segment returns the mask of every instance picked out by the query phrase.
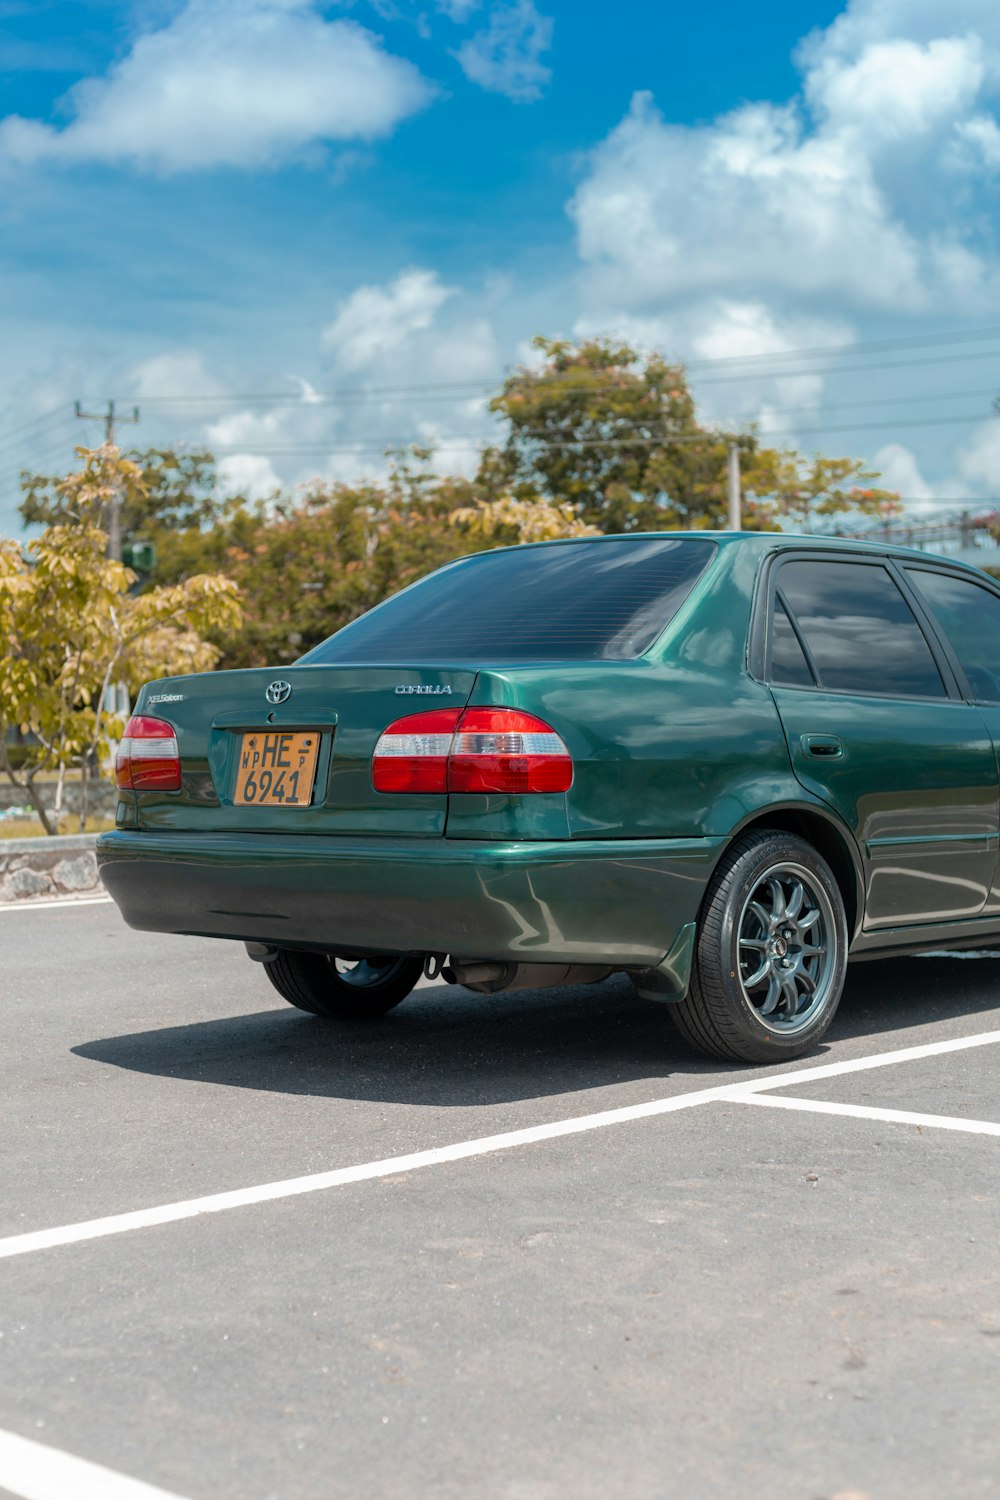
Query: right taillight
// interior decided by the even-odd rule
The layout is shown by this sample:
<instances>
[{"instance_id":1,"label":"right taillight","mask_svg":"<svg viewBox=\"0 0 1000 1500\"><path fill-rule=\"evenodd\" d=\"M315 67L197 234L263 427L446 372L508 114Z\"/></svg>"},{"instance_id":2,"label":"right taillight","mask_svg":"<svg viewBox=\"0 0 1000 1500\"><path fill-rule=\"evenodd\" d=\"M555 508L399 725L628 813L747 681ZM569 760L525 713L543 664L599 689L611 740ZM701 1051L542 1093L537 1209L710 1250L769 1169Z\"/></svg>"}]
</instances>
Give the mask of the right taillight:
<instances>
[{"instance_id":1,"label":"right taillight","mask_svg":"<svg viewBox=\"0 0 1000 1500\"><path fill-rule=\"evenodd\" d=\"M573 763L561 737L545 722L520 710L481 707L461 710L442 710L408 716L392 724L379 739L373 760L372 777L375 790L383 792L432 792L522 794L566 791L573 782Z\"/></svg>"},{"instance_id":2,"label":"right taillight","mask_svg":"<svg viewBox=\"0 0 1000 1500\"><path fill-rule=\"evenodd\" d=\"M182 785L179 752L174 726L160 719L141 715L130 717L116 755L115 778L117 787L130 790L180 790Z\"/></svg>"}]
</instances>

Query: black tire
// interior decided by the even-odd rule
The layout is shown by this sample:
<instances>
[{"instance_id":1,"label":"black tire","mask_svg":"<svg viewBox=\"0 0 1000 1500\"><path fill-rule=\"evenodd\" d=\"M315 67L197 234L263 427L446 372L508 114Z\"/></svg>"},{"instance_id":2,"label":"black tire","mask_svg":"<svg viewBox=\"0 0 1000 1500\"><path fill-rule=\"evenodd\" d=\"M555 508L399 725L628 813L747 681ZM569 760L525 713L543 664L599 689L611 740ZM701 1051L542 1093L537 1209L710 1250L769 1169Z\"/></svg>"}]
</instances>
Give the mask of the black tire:
<instances>
[{"instance_id":1,"label":"black tire","mask_svg":"<svg viewBox=\"0 0 1000 1500\"><path fill-rule=\"evenodd\" d=\"M785 832L762 830L737 839L712 877L701 908L690 989L685 1002L667 1007L678 1031L695 1048L714 1057L750 1063L773 1063L797 1058L810 1050L828 1029L839 1003L846 973L848 937L842 894L827 864L805 840Z\"/></svg>"},{"instance_id":2,"label":"black tire","mask_svg":"<svg viewBox=\"0 0 1000 1500\"><path fill-rule=\"evenodd\" d=\"M358 960L339 960L334 954L319 954L279 948L277 957L263 966L271 982L280 995L293 1006L321 1017L355 1021L378 1018L402 1002L411 992L423 973L423 959L407 957L375 957ZM342 971L337 968L338 961L348 966Z\"/></svg>"}]
</instances>

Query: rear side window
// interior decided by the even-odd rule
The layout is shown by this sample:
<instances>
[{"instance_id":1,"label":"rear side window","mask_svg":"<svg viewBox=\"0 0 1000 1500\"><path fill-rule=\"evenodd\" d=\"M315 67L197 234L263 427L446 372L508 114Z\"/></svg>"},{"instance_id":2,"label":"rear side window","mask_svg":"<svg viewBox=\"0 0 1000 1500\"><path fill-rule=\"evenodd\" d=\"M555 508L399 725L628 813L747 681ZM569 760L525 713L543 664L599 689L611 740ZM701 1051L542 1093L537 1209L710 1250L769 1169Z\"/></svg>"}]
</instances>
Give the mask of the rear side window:
<instances>
[{"instance_id":1,"label":"rear side window","mask_svg":"<svg viewBox=\"0 0 1000 1500\"><path fill-rule=\"evenodd\" d=\"M780 595L775 602L771 640L771 679L777 684L814 687L814 678Z\"/></svg>"},{"instance_id":2,"label":"rear side window","mask_svg":"<svg viewBox=\"0 0 1000 1500\"><path fill-rule=\"evenodd\" d=\"M571 542L481 554L443 568L338 632L301 659L307 663L430 663L471 657L486 661L629 659L638 656L655 640L679 608L715 553L715 544L707 540L638 538L588 542Z\"/></svg>"},{"instance_id":3,"label":"rear side window","mask_svg":"<svg viewBox=\"0 0 1000 1500\"><path fill-rule=\"evenodd\" d=\"M946 697L943 683L925 637L896 582L886 568L878 565L819 560L784 563L778 575L779 588L808 648L823 689L886 696Z\"/></svg>"},{"instance_id":4,"label":"rear side window","mask_svg":"<svg viewBox=\"0 0 1000 1500\"><path fill-rule=\"evenodd\" d=\"M980 701L1000 702L1000 598L974 582L917 568L907 569L908 576L947 635L966 674L975 697Z\"/></svg>"}]
</instances>

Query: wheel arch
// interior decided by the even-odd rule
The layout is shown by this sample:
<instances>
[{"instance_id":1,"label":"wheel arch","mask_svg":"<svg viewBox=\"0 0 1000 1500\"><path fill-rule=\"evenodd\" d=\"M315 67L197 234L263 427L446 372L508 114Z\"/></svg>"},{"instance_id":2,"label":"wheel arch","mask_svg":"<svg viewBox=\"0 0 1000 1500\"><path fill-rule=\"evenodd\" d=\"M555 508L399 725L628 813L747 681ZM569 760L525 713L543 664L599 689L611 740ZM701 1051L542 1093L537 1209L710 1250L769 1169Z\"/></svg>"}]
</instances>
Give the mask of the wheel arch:
<instances>
[{"instance_id":1,"label":"wheel arch","mask_svg":"<svg viewBox=\"0 0 1000 1500\"><path fill-rule=\"evenodd\" d=\"M862 865L855 841L849 831L813 804L785 804L754 813L734 830L727 851L733 840L749 832L767 829L774 829L800 836L813 846L830 867L844 902L850 946L860 930L864 915L864 897L865 885Z\"/></svg>"}]
</instances>

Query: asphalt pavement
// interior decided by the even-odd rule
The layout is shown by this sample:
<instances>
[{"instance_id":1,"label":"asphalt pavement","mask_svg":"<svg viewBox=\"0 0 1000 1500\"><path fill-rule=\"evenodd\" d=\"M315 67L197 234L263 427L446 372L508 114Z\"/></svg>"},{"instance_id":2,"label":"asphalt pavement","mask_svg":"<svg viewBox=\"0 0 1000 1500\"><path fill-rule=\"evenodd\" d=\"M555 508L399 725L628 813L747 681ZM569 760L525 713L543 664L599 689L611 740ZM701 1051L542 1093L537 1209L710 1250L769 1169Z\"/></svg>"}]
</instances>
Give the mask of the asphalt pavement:
<instances>
[{"instance_id":1,"label":"asphalt pavement","mask_svg":"<svg viewBox=\"0 0 1000 1500\"><path fill-rule=\"evenodd\" d=\"M5 1063L0 1155L0 1493L36 1500L143 1500L159 1492L177 1500L647 1500L933 1500L1000 1496L1000 1099L1000 956L905 959L853 968L833 1032L812 1057L779 1069L721 1068L686 1051L660 1007L638 1000L628 984L485 997L427 984L381 1022L351 1029L287 1007L239 947L130 932L109 903L0 910L0 999Z\"/></svg>"}]
</instances>

